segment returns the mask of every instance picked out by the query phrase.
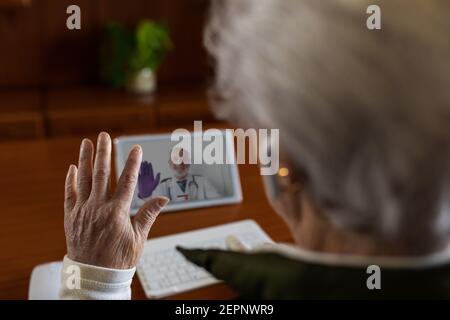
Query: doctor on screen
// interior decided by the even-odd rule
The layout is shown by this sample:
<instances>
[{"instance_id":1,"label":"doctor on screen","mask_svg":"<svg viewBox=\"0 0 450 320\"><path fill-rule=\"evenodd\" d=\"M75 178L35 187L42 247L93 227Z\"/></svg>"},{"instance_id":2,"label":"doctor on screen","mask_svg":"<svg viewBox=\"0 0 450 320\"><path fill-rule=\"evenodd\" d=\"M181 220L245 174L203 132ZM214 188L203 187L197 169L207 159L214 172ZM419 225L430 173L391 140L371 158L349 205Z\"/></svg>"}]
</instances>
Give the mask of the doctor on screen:
<instances>
[{"instance_id":1,"label":"doctor on screen","mask_svg":"<svg viewBox=\"0 0 450 320\"><path fill-rule=\"evenodd\" d=\"M177 202L212 199L220 197L220 195L215 187L209 181L206 177L199 175L194 175L190 174L190 155L185 149L174 149L174 154L177 155L179 164L174 163L170 156L168 162L172 172L172 176L164 179L160 180L160 172L154 178L152 164L146 161L142 162L138 180L138 198L144 202L153 196L164 196L170 199L171 202ZM141 204L140 200L137 204Z\"/></svg>"}]
</instances>

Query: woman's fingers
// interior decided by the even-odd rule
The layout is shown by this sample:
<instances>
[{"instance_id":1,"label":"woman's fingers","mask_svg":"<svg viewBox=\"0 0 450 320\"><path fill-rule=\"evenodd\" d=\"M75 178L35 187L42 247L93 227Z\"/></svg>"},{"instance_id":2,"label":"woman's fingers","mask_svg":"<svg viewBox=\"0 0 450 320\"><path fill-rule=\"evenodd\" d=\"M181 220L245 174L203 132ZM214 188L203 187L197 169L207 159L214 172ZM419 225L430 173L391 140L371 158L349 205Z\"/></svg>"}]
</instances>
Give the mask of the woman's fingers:
<instances>
[{"instance_id":1,"label":"woman's fingers","mask_svg":"<svg viewBox=\"0 0 450 320\"><path fill-rule=\"evenodd\" d=\"M131 204L132 199L136 185L137 181L138 174L142 157L142 150L140 146L135 146L131 150L124 168L118 182L117 189L114 195L114 199L122 204L128 208Z\"/></svg>"},{"instance_id":2,"label":"woman's fingers","mask_svg":"<svg viewBox=\"0 0 450 320\"><path fill-rule=\"evenodd\" d=\"M111 138L107 133L103 132L99 134L97 141L97 145L92 181L92 194L94 198L99 200L103 200L107 198L109 181L110 177L111 163Z\"/></svg>"},{"instance_id":3,"label":"woman's fingers","mask_svg":"<svg viewBox=\"0 0 450 320\"><path fill-rule=\"evenodd\" d=\"M245 252L249 250L249 249L237 236L233 235L228 235L230 236L226 237L226 245L229 250L234 251L241 252Z\"/></svg>"},{"instance_id":4,"label":"woman's fingers","mask_svg":"<svg viewBox=\"0 0 450 320\"><path fill-rule=\"evenodd\" d=\"M75 165L71 165L69 168L66 178L65 183L65 201L64 203L65 207L65 211L66 213L71 211L75 205L77 198L77 168Z\"/></svg>"},{"instance_id":5,"label":"woman's fingers","mask_svg":"<svg viewBox=\"0 0 450 320\"><path fill-rule=\"evenodd\" d=\"M93 146L92 142L88 139L84 139L81 144L79 158L77 179L78 201L84 202L89 198L91 190L92 184L92 172L93 150Z\"/></svg>"},{"instance_id":6,"label":"woman's fingers","mask_svg":"<svg viewBox=\"0 0 450 320\"><path fill-rule=\"evenodd\" d=\"M169 199L165 197L156 197L146 202L139 210L133 220L134 230L142 236L142 238L146 239L151 228L157 217L162 209L166 206L169 201Z\"/></svg>"}]
</instances>

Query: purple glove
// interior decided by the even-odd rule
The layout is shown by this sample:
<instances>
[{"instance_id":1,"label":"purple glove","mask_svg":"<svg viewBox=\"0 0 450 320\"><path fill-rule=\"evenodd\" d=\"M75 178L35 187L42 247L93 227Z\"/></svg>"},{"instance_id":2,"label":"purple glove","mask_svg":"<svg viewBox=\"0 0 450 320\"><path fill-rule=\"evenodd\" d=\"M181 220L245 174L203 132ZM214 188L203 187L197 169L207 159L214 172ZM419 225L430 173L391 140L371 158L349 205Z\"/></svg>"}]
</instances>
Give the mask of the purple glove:
<instances>
[{"instance_id":1,"label":"purple glove","mask_svg":"<svg viewBox=\"0 0 450 320\"><path fill-rule=\"evenodd\" d=\"M150 197L158 185L160 181L160 173L157 173L155 177L153 175L153 169L152 164L146 161L142 161L140 168L140 171L138 177L138 198L143 199Z\"/></svg>"}]
</instances>

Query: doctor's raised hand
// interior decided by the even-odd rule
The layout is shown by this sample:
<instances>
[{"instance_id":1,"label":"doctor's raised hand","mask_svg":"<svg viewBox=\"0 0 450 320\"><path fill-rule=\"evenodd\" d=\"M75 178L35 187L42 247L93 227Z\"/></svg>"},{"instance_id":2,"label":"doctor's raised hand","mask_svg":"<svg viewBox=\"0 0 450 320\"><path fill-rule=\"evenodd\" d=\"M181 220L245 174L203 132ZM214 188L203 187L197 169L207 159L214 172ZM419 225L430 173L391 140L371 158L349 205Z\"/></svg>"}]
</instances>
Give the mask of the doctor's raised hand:
<instances>
[{"instance_id":1,"label":"doctor's raised hand","mask_svg":"<svg viewBox=\"0 0 450 320\"><path fill-rule=\"evenodd\" d=\"M111 137L106 133L99 133L94 159L94 145L88 138L83 140L80 149L78 168L74 165L70 166L67 174L65 188L65 212L64 223L67 247L67 256L74 261L91 265L117 269L129 269L136 265L142 253L143 247L151 227L159 213L169 200L163 197L155 197L144 204L132 219L129 213L132 199L138 178L142 157L142 150L140 146L135 146L131 150L115 191L110 194L109 187L111 164Z\"/></svg>"},{"instance_id":2,"label":"doctor's raised hand","mask_svg":"<svg viewBox=\"0 0 450 320\"><path fill-rule=\"evenodd\" d=\"M153 168L151 162L143 161L140 166L138 178L138 198L143 199L150 197L155 189L156 189L160 181L160 173L158 173L154 176Z\"/></svg>"}]
</instances>

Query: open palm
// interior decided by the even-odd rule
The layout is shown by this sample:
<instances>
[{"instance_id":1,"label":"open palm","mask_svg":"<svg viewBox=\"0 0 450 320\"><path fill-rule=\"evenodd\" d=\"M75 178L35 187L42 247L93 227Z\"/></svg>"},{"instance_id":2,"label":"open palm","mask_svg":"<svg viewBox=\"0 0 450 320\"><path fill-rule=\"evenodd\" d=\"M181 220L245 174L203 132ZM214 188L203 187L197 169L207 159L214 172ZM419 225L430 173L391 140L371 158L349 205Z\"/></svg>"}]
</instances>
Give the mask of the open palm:
<instances>
[{"instance_id":1,"label":"open palm","mask_svg":"<svg viewBox=\"0 0 450 320\"><path fill-rule=\"evenodd\" d=\"M160 173L158 173L154 177L153 167L151 163L144 160L141 164L138 179L138 198L144 199L150 197L155 189L156 189L160 181Z\"/></svg>"},{"instance_id":2,"label":"open palm","mask_svg":"<svg viewBox=\"0 0 450 320\"><path fill-rule=\"evenodd\" d=\"M130 207L137 181L138 173L142 157L142 149L137 145L131 150L125 166L118 182L117 188L113 194L108 193L111 165L111 139L107 133L101 133L98 138L95 162L93 162L94 148L92 142L88 139L83 140L80 149L78 168L74 165L70 166L66 179L65 196L65 215L64 222L67 246L67 254L69 258L75 261L92 265L120 269L126 269L134 267L141 256L144 244L152 225L160 211L167 204L168 199L164 197L157 197L146 202L134 217L130 219Z\"/></svg>"}]
</instances>

